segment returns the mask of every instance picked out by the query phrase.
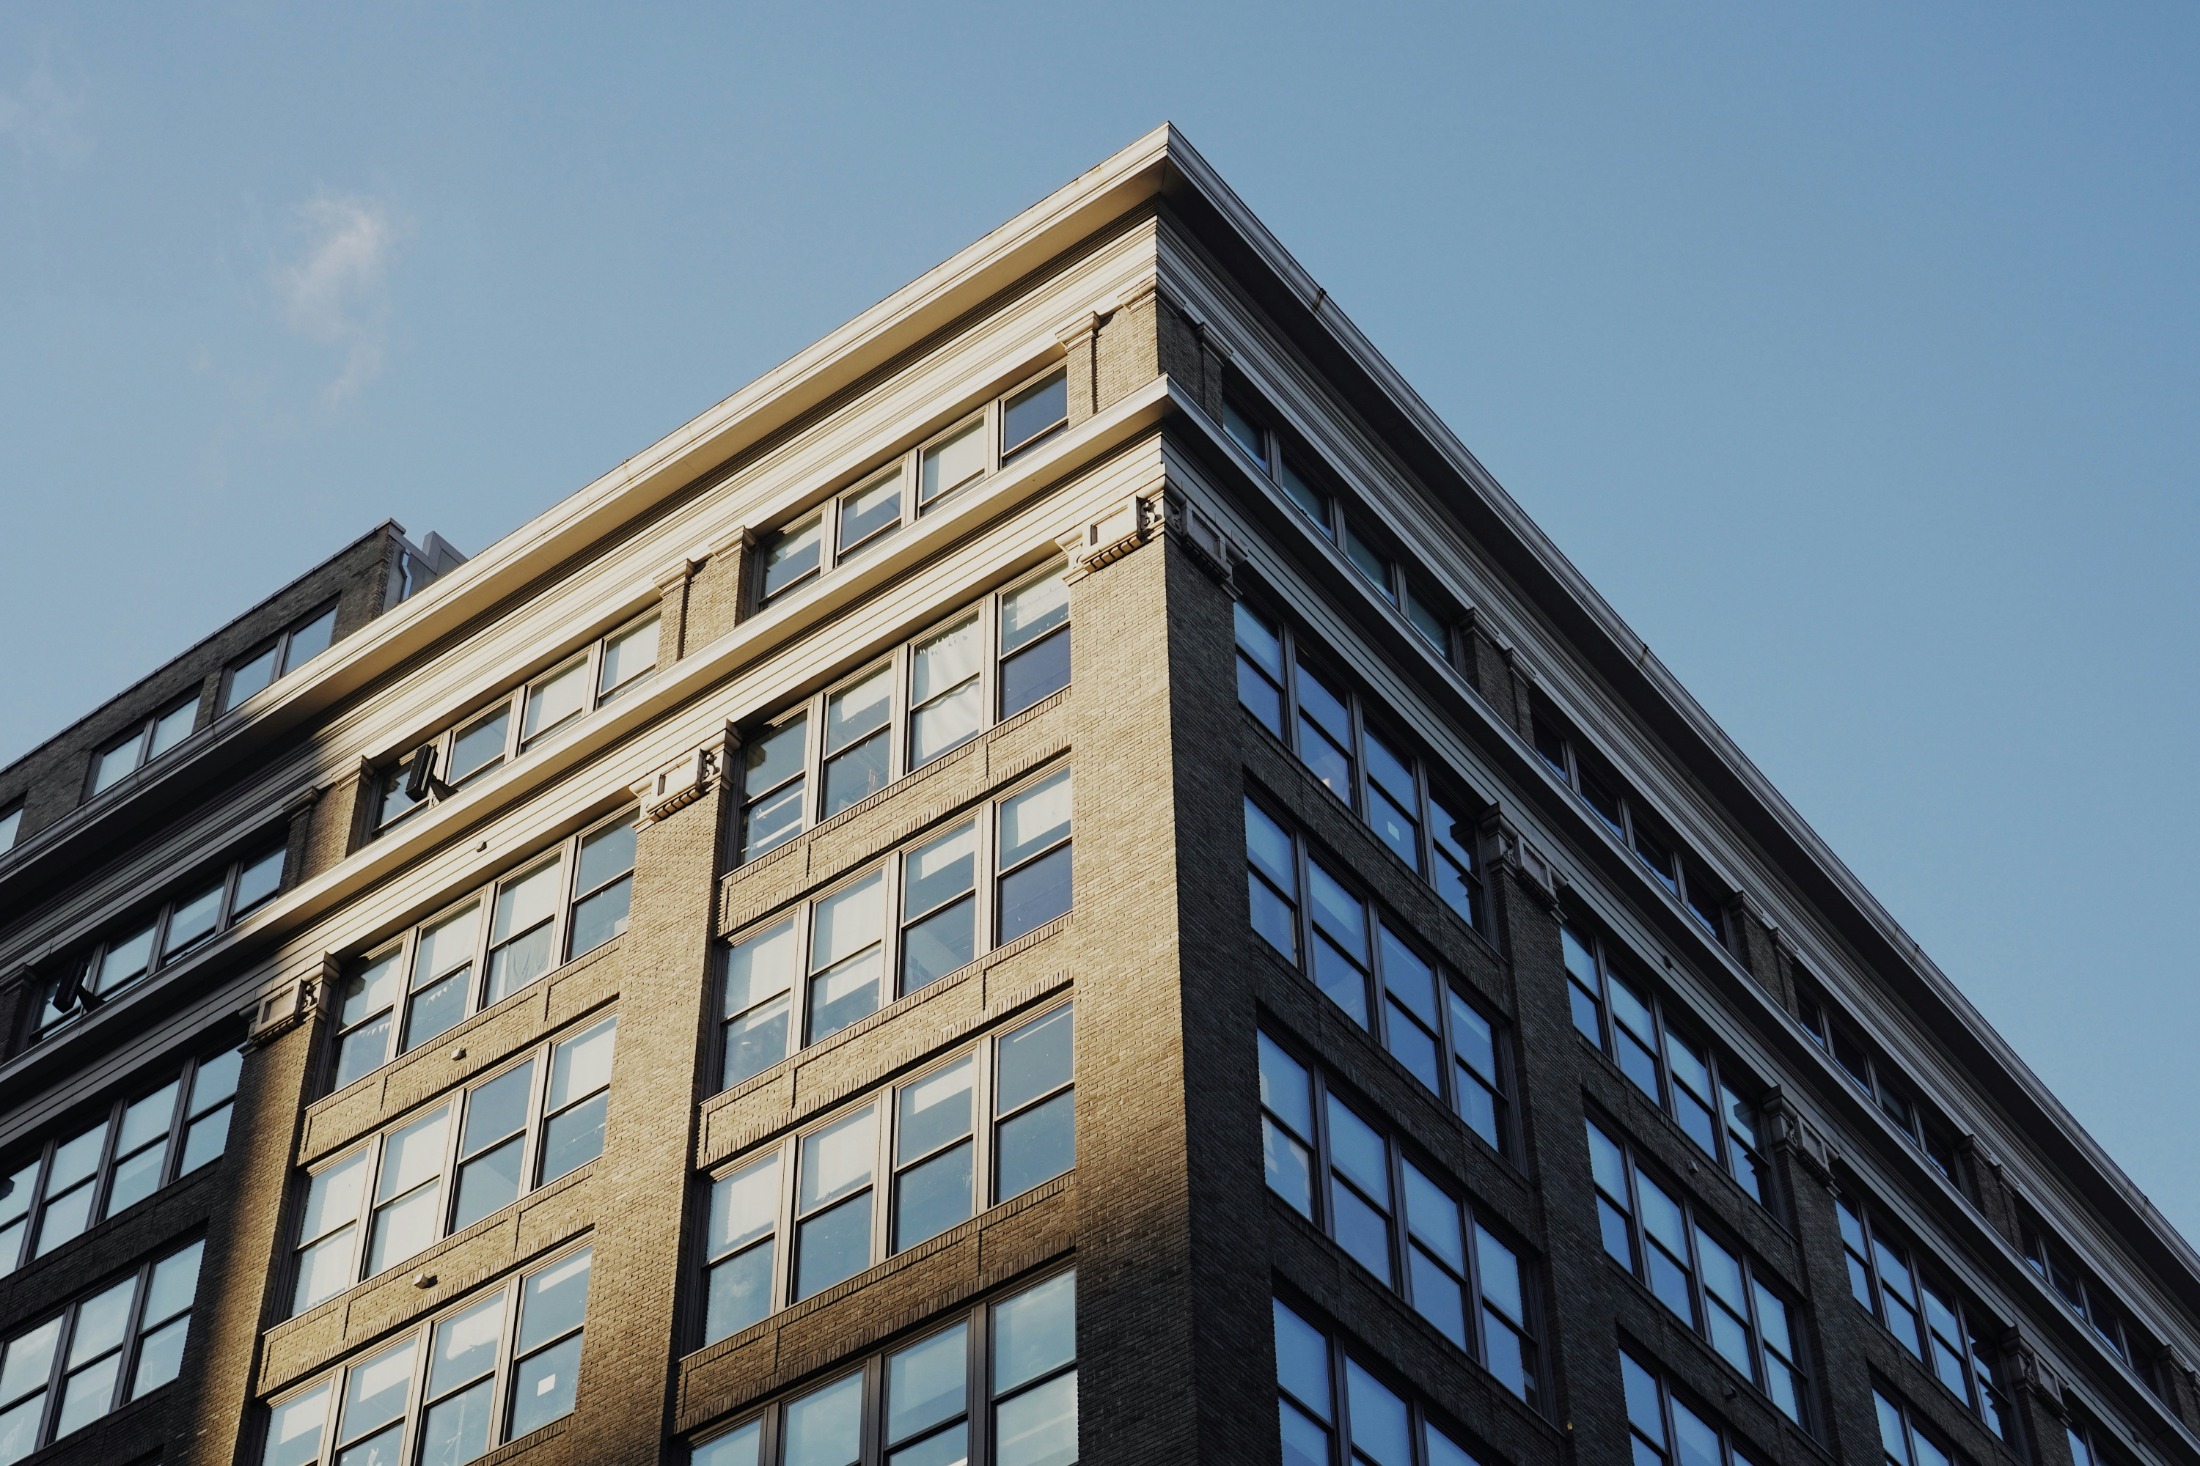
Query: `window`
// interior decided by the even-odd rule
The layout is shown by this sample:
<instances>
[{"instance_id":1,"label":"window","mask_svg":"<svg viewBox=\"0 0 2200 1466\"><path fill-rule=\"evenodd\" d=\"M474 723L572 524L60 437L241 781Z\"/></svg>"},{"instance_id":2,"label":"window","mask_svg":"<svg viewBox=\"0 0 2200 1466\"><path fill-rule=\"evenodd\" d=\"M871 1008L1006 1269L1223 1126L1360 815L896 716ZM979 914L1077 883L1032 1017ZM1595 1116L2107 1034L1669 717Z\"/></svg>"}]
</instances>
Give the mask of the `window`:
<instances>
[{"instance_id":1,"label":"window","mask_svg":"<svg viewBox=\"0 0 2200 1466\"><path fill-rule=\"evenodd\" d=\"M1916 1421L1907 1403L1875 1386L1873 1394L1885 1466L1955 1466L1962 1458L1938 1440Z\"/></svg>"},{"instance_id":2,"label":"window","mask_svg":"<svg viewBox=\"0 0 2200 1466\"><path fill-rule=\"evenodd\" d=\"M414 1256L444 1236L472 1225L536 1187L549 1184L597 1157L602 1151L607 1093L615 1045L616 1019L604 1019L575 1037L539 1047L519 1062L469 1086L462 1093L318 1167L309 1177L300 1228L292 1313L302 1312Z\"/></svg>"},{"instance_id":3,"label":"window","mask_svg":"<svg viewBox=\"0 0 2200 1466\"><path fill-rule=\"evenodd\" d=\"M1067 374L1065 369L1057 369L1037 381L1005 397L1002 402L1001 423L1001 458L1003 462L1066 428L1068 424Z\"/></svg>"},{"instance_id":4,"label":"window","mask_svg":"<svg viewBox=\"0 0 2200 1466\"><path fill-rule=\"evenodd\" d=\"M1475 825L1458 813L1470 804L1438 788L1436 771L1408 753L1406 743L1371 725L1367 701L1339 688L1307 663L1292 637L1239 602L1235 606L1238 696L1243 707L1291 747L1316 778L1363 817L1385 846L1428 882L1463 920L1480 929L1482 898Z\"/></svg>"},{"instance_id":5,"label":"window","mask_svg":"<svg viewBox=\"0 0 2200 1466\"><path fill-rule=\"evenodd\" d=\"M1262 1033L1259 1058L1264 1164L1269 1188L1323 1230L1360 1264L1401 1295L1450 1342L1488 1367L1509 1390L1532 1405L1537 1402L1537 1348L1529 1325L1527 1291L1517 1250L1496 1237L1466 1206L1405 1155L1395 1143L1330 1090L1327 1081Z\"/></svg>"},{"instance_id":6,"label":"window","mask_svg":"<svg viewBox=\"0 0 2200 1466\"><path fill-rule=\"evenodd\" d=\"M2162 1348L2131 1320L2122 1304L2061 1239L2053 1235L2029 1208L2019 1209L2023 1254L2028 1265L2092 1329L2098 1337L2151 1391L2159 1395L2162 1389L2153 1362Z\"/></svg>"},{"instance_id":7,"label":"window","mask_svg":"<svg viewBox=\"0 0 2200 1466\"><path fill-rule=\"evenodd\" d=\"M117 1214L222 1155L241 1062L238 1052L229 1051L189 1063L159 1088L118 1099L90 1123L64 1128L38 1149L19 1158L0 1180L0 1274L5 1274L75 1238L96 1223Z\"/></svg>"},{"instance_id":8,"label":"window","mask_svg":"<svg viewBox=\"0 0 2200 1466\"><path fill-rule=\"evenodd\" d=\"M192 732L198 708L198 696L194 695L147 719L124 737L102 749L93 759L90 793L95 795L119 783L122 778L178 745ZM6 848L7 841L0 841L0 849Z\"/></svg>"},{"instance_id":9,"label":"window","mask_svg":"<svg viewBox=\"0 0 2200 1466\"><path fill-rule=\"evenodd\" d=\"M1009 718L1068 684L1070 656L1069 604L1063 564L1057 563L960 613L750 735L741 752L742 781L739 859L745 863L875 794L900 774L912 772L980 735L994 718Z\"/></svg>"},{"instance_id":10,"label":"window","mask_svg":"<svg viewBox=\"0 0 2200 1466\"><path fill-rule=\"evenodd\" d=\"M634 815L629 811L575 837L361 960L340 985L331 1089L340 1089L529 985L563 962L577 959L625 931L635 853Z\"/></svg>"},{"instance_id":11,"label":"window","mask_svg":"<svg viewBox=\"0 0 2200 1466\"><path fill-rule=\"evenodd\" d=\"M188 1331L203 1243L196 1241L140 1267L7 1340L0 1352L0 1461L13 1462L177 1378Z\"/></svg>"},{"instance_id":12,"label":"window","mask_svg":"<svg viewBox=\"0 0 2200 1466\"><path fill-rule=\"evenodd\" d=\"M1074 1163L1073 1016L1066 1003L756 1155L711 1181L705 1343L726 1337L928 1239L1071 1169Z\"/></svg>"},{"instance_id":13,"label":"window","mask_svg":"<svg viewBox=\"0 0 2200 1466\"><path fill-rule=\"evenodd\" d=\"M1953 1131L1914 1092L1897 1071L1866 1044L1847 1020L1834 1018L1831 1007L1806 989L1798 992L1799 1018L1807 1034L1878 1107L1883 1114L1922 1152L1932 1167L1960 1191L1967 1191L1959 1165Z\"/></svg>"},{"instance_id":14,"label":"window","mask_svg":"<svg viewBox=\"0 0 2200 1466\"><path fill-rule=\"evenodd\" d=\"M1071 909L1071 772L1063 768L863 872L729 943L723 961L721 1022L722 1088L729 1088L968 964L981 952L1017 939Z\"/></svg>"},{"instance_id":15,"label":"window","mask_svg":"<svg viewBox=\"0 0 2200 1466\"><path fill-rule=\"evenodd\" d=\"M1496 1022L1459 991L1418 947L1342 881L1250 795L1245 800L1249 906L1253 930L1302 971L1358 1025L1370 1031L1422 1083L1441 1098L1488 1144L1502 1152L1508 1147L1507 1088Z\"/></svg>"},{"instance_id":16,"label":"window","mask_svg":"<svg viewBox=\"0 0 2200 1466\"><path fill-rule=\"evenodd\" d=\"M2122 1453L2113 1451L2106 1445L2105 1432L2097 1425L2074 1413L2066 1424L2066 1437L2074 1466L2120 1466L2127 1459Z\"/></svg>"},{"instance_id":17,"label":"window","mask_svg":"<svg viewBox=\"0 0 2200 1466\"><path fill-rule=\"evenodd\" d=\"M1853 1297L1915 1358L1998 1435L2004 1434L2007 1410L1986 1340L1997 1333L1950 1287L1913 1266L1912 1255L1862 1203L1846 1192L1835 1200Z\"/></svg>"},{"instance_id":18,"label":"window","mask_svg":"<svg viewBox=\"0 0 2200 1466\"><path fill-rule=\"evenodd\" d=\"M661 618L654 609L563 659L545 673L474 710L389 766L379 778L374 827L379 834L438 798L444 798L526 754L546 736L643 683L658 668Z\"/></svg>"},{"instance_id":19,"label":"window","mask_svg":"<svg viewBox=\"0 0 2200 1466\"><path fill-rule=\"evenodd\" d=\"M262 848L187 886L177 895L138 920L122 924L46 987L46 1000L35 1024L40 1037L80 1014L95 1009L121 989L185 957L276 895L281 885L286 850Z\"/></svg>"},{"instance_id":20,"label":"window","mask_svg":"<svg viewBox=\"0 0 2200 1466\"><path fill-rule=\"evenodd\" d=\"M219 711L226 712L328 649L334 638L337 607L331 602L292 626L242 660L231 665L224 676Z\"/></svg>"},{"instance_id":21,"label":"window","mask_svg":"<svg viewBox=\"0 0 2200 1466\"><path fill-rule=\"evenodd\" d=\"M1668 1383L1624 1348L1619 1354L1634 1466L1754 1466L1756 1459L1711 1412L1700 1410L1678 1396Z\"/></svg>"},{"instance_id":22,"label":"window","mask_svg":"<svg viewBox=\"0 0 2200 1466\"><path fill-rule=\"evenodd\" d=\"M925 1466L985 1462L1000 1466L1074 1466L1078 1451L1074 1273L1063 1273L964 1317L843 1376L780 1404L693 1449L691 1466L841 1466L845 1463L884 1462L892 1466Z\"/></svg>"},{"instance_id":23,"label":"window","mask_svg":"<svg viewBox=\"0 0 2200 1466\"><path fill-rule=\"evenodd\" d=\"M1647 1173L1630 1150L1592 1118L1587 1124L1601 1235L1606 1254L1640 1280L1684 1324L1708 1340L1716 1352L1759 1389L1790 1419L1802 1424L1807 1380L1801 1365L1798 1328L1791 1327L1790 1306L1767 1286L1750 1258L1706 1229L1690 1201Z\"/></svg>"},{"instance_id":24,"label":"window","mask_svg":"<svg viewBox=\"0 0 2200 1466\"><path fill-rule=\"evenodd\" d=\"M24 805L19 802L4 810L0 810L0 854L6 853L16 845L20 834Z\"/></svg>"},{"instance_id":25,"label":"window","mask_svg":"<svg viewBox=\"0 0 2200 1466\"><path fill-rule=\"evenodd\" d=\"M1345 1347L1279 1300L1271 1302L1277 1367L1279 1423L1284 1466L1480 1466L1481 1458L1468 1452L1430 1420L1425 1412L1364 1368Z\"/></svg>"},{"instance_id":26,"label":"window","mask_svg":"<svg viewBox=\"0 0 2200 1466\"><path fill-rule=\"evenodd\" d=\"M1357 521L1348 516L1344 527L1343 546L1347 560L1375 590L1377 594L1394 606L1400 603L1397 572L1390 559L1363 534Z\"/></svg>"},{"instance_id":27,"label":"window","mask_svg":"<svg viewBox=\"0 0 2200 1466\"><path fill-rule=\"evenodd\" d=\"M393 1462L453 1463L474 1460L492 1447L530 1433L573 1410L593 1252L584 1248L445 1311L365 1359L348 1364L272 1405L262 1466L376 1466Z\"/></svg>"},{"instance_id":28,"label":"window","mask_svg":"<svg viewBox=\"0 0 2200 1466\"><path fill-rule=\"evenodd\" d=\"M1755 1105L1743 1095L1757 1089L1708 1045L1691 1038L1669 1021L1668 1001L1616 970L1610 945L1569 924L1561 932L1574 1024L1580 1033L1615 1062L1636 1087L1677 1121L1684 1132L1761 1204L1768 1200Z\"/></svg>"}]
</instances>

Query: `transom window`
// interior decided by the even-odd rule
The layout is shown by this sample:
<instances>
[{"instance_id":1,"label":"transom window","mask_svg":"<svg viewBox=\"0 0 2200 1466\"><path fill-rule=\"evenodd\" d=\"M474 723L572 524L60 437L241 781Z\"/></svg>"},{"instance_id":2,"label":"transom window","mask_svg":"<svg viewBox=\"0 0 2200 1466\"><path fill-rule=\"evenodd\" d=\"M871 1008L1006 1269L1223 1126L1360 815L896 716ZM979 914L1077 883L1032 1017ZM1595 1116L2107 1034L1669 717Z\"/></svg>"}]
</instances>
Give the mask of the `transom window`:
<instances>
[{"instance_id":1,"label":"transom window","mask_svg":"<svg viewBox=\"0 0 2200 1466\"><path fill-rule=\"evenodd\" d=\"M0 1461L15 1462L178 1377L193 1305L203 1243L196 1241L144 1264L8 1340L0 1351Z\"/></svg>"},{"instance_id":2,"label":"transom window","mask_svg":"<svg viewBox=\"0 0 2200 1466\"><path fill-rule=\"evenodd\" d=\"M119 783L124 777L178 745L193 731L199 700L194 693L165 711L151 716L125 736L103 748L93 759L89 793L95 795ZM0 839L0 849L5 849L8 842Z\"/></svg>"},{"instance_id":3,"label":"transom window","mask_svg":"<svg viewBox=\"0 0 2200 1466\"><path fill-rule=\"evenodd\" d=\"M999 1466L1074 1466L1078 1452L1074 1273L1064 1273L974 1312L779 1405L692 1449L691 1466L963 1466L976 1461Z\"/></svg>"},{"instance_id":4,"label":"transom window","mask_svg":"<svg viewBox=\"0 0 2200 1466\"><path fill-rule=\"evenodd\" d=\"M1923 1153L1930 1164L1960 1190L1965 1189L1951 1127L1940 1120L1892 1065L1883 1060L1846 1020L1835 1017L1830 1007L1807 990L1798 993L1798 1017L1807 1034L1878 1107L1884 1115Z\"/></svg>"},{"instance_id":5,"label":"transom window","mask_svg":"<svg viewBox=\"0 0 2200 1466\"><path fill-rule=\"evenodd\" d=\"M636 844L631 810L578 835L360 961L340 987L331 1089L340 1089L532 983L562 963L577 959L624 932L628 919Z\"/></svg>"},{"instance_id":6,"label":"transom window","mask_svg":"<svg viewBox=\"0 0 2200 1466\"><path fill-rule=\"evenodd\" d=\"M965 611L752 734L743 746L740 860L752 859L876 793L901 774L912 772L1067 685L1070 674L1069 598L1062 565L1058 563Z\"/></svg>"},{"instance_id":7,"label":"transom window","mask_svg":"<svg viewBox=\"0 0 2200 1466\"><path fill-rule=\"evenodd\" d=\"M302 618L269 642L229 667L223 680L219 711L228 711L328 649L333 640L337 608L333 602Z\"/></svg>"},{"instance_id":8,"label":"transom window","mask_svg":"<svg viewBox=\"0 0 2200 1466\"><path fill-rule=\"evenodd\" d=\"M1758 1459L1712 1412L1696 1407L1674 1390L1670 1383L1624 1348L1619 1356L1634 1466L1756 1466Z\"/></svg>"},{"instance_id":9,"label":"transom window","mask_svg":"<svg viewBox=\"0 0 2200 1466\"><path fill-rule=\"evenodd\" d=\"M1264 1034L1259 1037L1264 1164L1268 1186L1413 1307L1455 1345L1488 1367L1509 1390L1532 1405L1538 1402L1538 1349L1529 1324L1528 1293L1517 1251L1494 1235L1465 1204L1413 1162L1392 1139L1329 1089L1325 1079Z\"/></svg>"},{"instance_id":10,"label":"transom window","mask_svg":"<svg viewBox=\"0 0 2200 1466\"><path fill-rule=\"evenodd\" d=\"M233 1050L189 1062L157 1090L127 1094L87 1123L63 1129L38 1150L22 1158L0 1183L0 1275L50 1252L106 1218L113 1216L220 1157L225 1147L242 1057Z\"/></svg>"},{"instance_id":11,"label":"transom window","mask_svg":"<svg viewBox=\"0 0 2200 1466\"><path fill-rule=\"evenodd\" d=\"M404 1338L277 1401L271 1411L262 1466L378 1466L396 1462L453 1463L471 1461L496 1445L524 1436L574 1409L593 1250L583 1248L450 1309L408 1331Z\"/></svg>"},{"instance_id":12,"label":"transom window","mask_svg":"<svg viewBox=\"0 0 2200 1466\"><path fill-rule=\"evenodd\" d=\"M1667 999L1616 970L1610 946L1585 931L1567 925L1561 932L1573 1018L1577 1030L1609 1057L1642 1092L1677 1121L1684 1132L1760 1203L1769 1202L1755 1105L1742 1095L1756 1087L1721 1059L1710 1046L1686 1036L1669 1019Z\"/></svg>"},{"instance_id":13,"label":"transom window","mask_svg":"<svg viewBox=\"0 0 2200 1466\"><path fill-rule=\"evenodd\" d=\"M1989 1346L1983 1341L1997 1333L1950 1287L1913 1266L1912 1255L1864 1205L1845 1190L1835 1203L1853 1296L1915 1358L1998 1435L2004 1434L2008 1413Z\"/></svg>"},{"instance_id":14,"label":"transom window","mask_svg":"<svg viewBox=\"0 0 2200 1466\"><path fill-rule=\"evenodd\" d=\"M552 733L646 681L658 667L661 617L653 610L561 660L549 670L444 729L384 771L378 783L375 832L388 829L423 807L518 759Z\"/></svg>"},{"instance_id":15,"label":"transom window","mask_svg":"<svg viewBox=\"0 0 2200 1466\"><path fill-rule=\"evenodd\" d=\"M1497 1023L1457 989L1420 950L1258 803L1248 796L1245 802L1249 903L1253 928L1361 1027L1369 1030L1423 1084L1448 1103L1477 1135L1501 1153L1509 1145L1508 1091Z\"/></svg>"},{"instance_id":16,"label":"transom window","mask_svg":"<svg viewBox=\"0 0 2200 1466\"><path fill-rule=\"evenodd\" d=\"M1716 1352L1772 1400L1782 1413L1799 1424L1804 1422L1806 1378L1801 1365L1800 1338L1788 1304L1761 1279L1758 1268L1745 1252L1722 1241L1705 1227L1686 1196L1644 1171L1632 1151L1592 1118L1587 1124L1601 1236L1607 1255L1640 1280L1684 1324L1709 1341Z\"/></svg>"},{"instance_id":17,"label":"transom window","mask_svg":"<svg viewBox=\"0 0 2200 1466\"><path fill-rule=\"evenodd\" d=\"M745 1156L710 1184L705 1343L726 1337L928 1239L1070 1170L1075 1161L1073 1010L1066 1003L756 1155Z\"/></svg>"},{"instance_id":18,"label":"transom window","mask_svg":"<svg viewBox=\"0 0 2200 1466\"><path fill-rule=\"evenodd\" d=\"M854 486L787 523L762 541L758 591L762 602L768 604L809 585L876 546L940 502L1066 428L1068 417L1066 369L1056 368L1014 390L933 437L859 477Z\"/></svg>"},{"instance_id":19,"label":"transom window","mask_svg":"<svg viewBox=\"0 0 2200 1466\"><path fill-rule=\"evenodd\" d=\"M1271 1300L1283 1466L1481 1466L1482 1458L1469 1452L1432 1422L1426 1409L1390 1387L1356 1360L1348 1348L1279 1300Z\"/></svg>"},{"instance_id":20,"label":"transom window","mask_svg":"<svg viewBox=\"0 0 2200 1466\"><path fill-rule=\"evenodd\" d=\"M1235 607L1238 694L1241 704L1294 751L1317 779L1364 818L1385 845L1419 875L1470 925L1481 926L1482 897L1475 824L1460 815L1468 803L1437 788L1435 771L1408 752L1408 744L1370 724L1368 702L1309 664L1293 635L1239 603Z\"/></svg>"},{"instance_id":21,"label":"transom window","mask_svg":"<svg viewBox=\"0 0 2200 1466\"><path fill-rule=\"evenodd\" d=\"M721 991L722 1088L729 1088L969 963L981 952L1017 939L1069 911L1072 897L1071 771L1060 769L905 850L728 945Z\"/></svg>"},{"instance_id":22,"label":"transom window","mask_svg":"<svg viewBox=\"0 0 2200 1466\"><path fill-rule=\"evenodd\" d=\"M83 959L47 985L47 998L35 1025L40 1036L79 1014L95 1009L120 990L194 952L251 911L273 898L281 888L286 851L279 845L272 849L260 848L193 883L140 920L123 925L92 947Z\"/></svg>"},{"instance_id":23,"label":"transom window","mask_svg":"<svg viewBox=\"0 0 2200 1466\"><path fill-rule=\"evenodd\" d=\"M412 1257L449 1233L461 1231L539 1186L549 1184L601 1155L616 1034L616 1018L606 1018L572 1038L545 1045L417 1118L409 1119L318 1167L310 1174L300 1227L292 1313L304 1311Z\"/></svg>"}]
</instances>

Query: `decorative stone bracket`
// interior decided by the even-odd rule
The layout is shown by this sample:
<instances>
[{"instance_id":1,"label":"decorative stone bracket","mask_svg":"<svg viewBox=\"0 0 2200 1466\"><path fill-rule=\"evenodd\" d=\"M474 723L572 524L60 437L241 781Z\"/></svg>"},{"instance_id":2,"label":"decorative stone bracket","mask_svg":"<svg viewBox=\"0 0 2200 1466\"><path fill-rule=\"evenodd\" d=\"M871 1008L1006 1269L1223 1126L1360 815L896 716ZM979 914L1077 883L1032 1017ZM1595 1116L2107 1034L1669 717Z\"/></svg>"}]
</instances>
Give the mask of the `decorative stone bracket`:
<instances>
[{"instance_id":1,"label":"decorative stone bracket","mask_svg":"<svg viewBox=\"0 0 2200 1466\"><path fill-rule=\"evenodd\" d=\"M642 811L638 825L656 822L701 799L721 772L725 754L721 745L711 744L694 750L633 786Z\"/></svg>"},{"instance_id":2,"label":"decorative stone bracket","mask_svg":"<svg viewBox=\"0 0 2200 1466\"><path fill-rule=\"evenodd\" d=\"M1234 594L1234 571L1246 556L1214 516L1179 489L1163 487L1147 494L1132 494L1098 518L1059 541L1072 566L1068 579L1076 580L1127 555L1158 534L1173 534L1205 571Z\"/></svg>"},{"instance_id":3,"label":"decorative stone bracket","mask_svg":"<svg viewBox=\"0 0 2200 1466\"><path fill-rule=\"evenodd\" d=\"M1484 817L1485 834L1500 864L1509 869L1550 908L1557 909L1562 879L1553 864L1504 814L1501 807L1493 805Z\"/></svg>"},{"instance_id":4,"label":"decorative stone bracket","mask_svg":"<svg viewBox=\"0 0 2200 1466\"><path fill-rule=\"evenodd\" d=\"M1789 1154L1802 1169L1830 1191L1836 1189L1833 1167L1835 1154L1824 1133L1801 1114L1778 1086L1773 1086L1760 1103L1760 1110L1771 1133L1771 1149Z\"/></svg>"},{"instance_id":5,"label":"decorative stone bracket","mask_svg":"<svg viewBox=\"0 0 2200 1466\"><path fill-rule=\"evenodd\" d=\"M249 1023L245 1048L262 1048L309 1021L320 1006L324 990L341 979L339 966L334 958L326 958L320 975L292 979L262 995L243 1013Z\"/></svg>"}]
</instances>

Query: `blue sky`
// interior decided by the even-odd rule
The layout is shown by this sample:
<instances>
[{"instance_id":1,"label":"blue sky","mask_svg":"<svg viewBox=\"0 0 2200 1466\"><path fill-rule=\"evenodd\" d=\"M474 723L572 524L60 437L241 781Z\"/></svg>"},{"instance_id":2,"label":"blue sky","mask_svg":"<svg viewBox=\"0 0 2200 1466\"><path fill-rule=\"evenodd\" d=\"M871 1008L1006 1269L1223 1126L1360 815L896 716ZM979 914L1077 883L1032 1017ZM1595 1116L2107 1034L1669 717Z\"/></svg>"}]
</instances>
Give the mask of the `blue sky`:
<instances>
[{"instance_id":1,"label":"blue sky","mask_svg":"<svg viewBox=\"0 0 2200 1466\"><path fill-rule=\"evenodd\" d=\"M473 4L126 6L16 3L0 11L0 616L0 758L12 758L385 516L476 551L1165 118L1175 120L2176 1222L2200 1237L2188 1118L2200 1110L2191 920L2200 812L2194 757L2200 367L2199 10L2179 5L1282 5L617 7Z\"/></svg>"}]
</instances>

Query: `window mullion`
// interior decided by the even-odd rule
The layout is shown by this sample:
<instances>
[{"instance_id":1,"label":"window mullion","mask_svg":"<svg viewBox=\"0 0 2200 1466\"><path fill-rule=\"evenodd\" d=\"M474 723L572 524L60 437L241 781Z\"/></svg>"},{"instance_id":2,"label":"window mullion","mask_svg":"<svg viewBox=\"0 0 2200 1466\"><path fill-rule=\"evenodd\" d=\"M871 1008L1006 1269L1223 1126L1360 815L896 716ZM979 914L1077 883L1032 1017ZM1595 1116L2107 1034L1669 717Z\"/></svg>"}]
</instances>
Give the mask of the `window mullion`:
<instances>
[{"instance_id":1,"label":"window mullion","mask_svg":"<svg viewBox=\"0 0 2200 1466\"><path fill-rule=\"evenodd\" d=\"M154 1264L149 1262L139 1266L131 1304L117 1351L117 1370L110 1391L109 1413L119 1408L126 1400L134 1369L136 1348L142 1328L144 1312Z\"/></svg>"},{"instance_id":2,"label":"window mullion","mask_svg":"<svg viewBox=\"0 0 2200 1466\"><path fill-rule=\"evenodd\" d=\"M801 1155L801 1135L788 1136L780 1145L780 1165L779 1228L775 1243L772 1312L788 1306L792 1298L796 1261L798 1221L799 1166Z\"/></svg>"},{"instance_id":3,"label":"window mullion","mask_svg":"<svg viewBox=\"0 0 2200 1466\"><path fill-rule=\"evenodd\" d=\"M555 1045L546 1043L535 1050L537 1071L531 1080L527 1128L523 1135L520 1196L524 1196L533 1189L540 1162L549 1116L549 1087L555 1056Z\"/></svg>"},{"instance_id":4,"label":"window mullion","mask_svg":"<svg viewBox=\"0 0 2200 1466\"><path fill-rule=\"evenodd\" d=\"M167 1150L156 1189L163 1188L176 1180L181 1162L184 1138L187 1132L193 1094L200 1061L192 1058L183 1068L177 1081L178 1091L167 1133Z\"/></svg>"},{"instance_id":5,"label":"window mullion","mask_svg":"<svg viewBox=\"0 0 2200 1466\"><path fill-rule=\"evenodd\" d=\"M991 1436L993 1388L991 1365L991 1337L992 1307L983 1305L973 1311L966 1349L966 1414L967 1442L966 1461L989 1462L993 1460Z\"/></svg>"}]
</instances>

